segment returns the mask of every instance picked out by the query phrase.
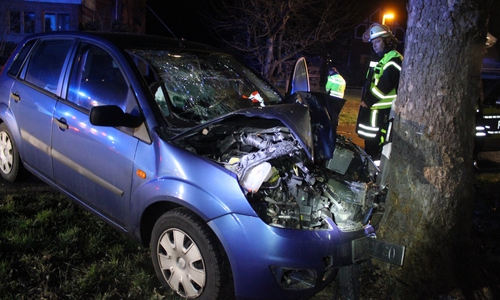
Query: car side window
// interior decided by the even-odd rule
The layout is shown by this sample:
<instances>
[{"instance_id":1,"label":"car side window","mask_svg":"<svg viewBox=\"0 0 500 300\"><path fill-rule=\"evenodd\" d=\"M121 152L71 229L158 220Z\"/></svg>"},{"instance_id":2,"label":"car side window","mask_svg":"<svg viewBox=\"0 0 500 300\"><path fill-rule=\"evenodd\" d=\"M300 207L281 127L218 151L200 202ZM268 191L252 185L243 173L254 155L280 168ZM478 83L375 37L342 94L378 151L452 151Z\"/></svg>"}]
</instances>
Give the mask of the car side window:
<instances>
[{"instance_id":1,"label":"car side window","mask_svg":"<svg viewBox=\"0 0 500 300\"><path fill-rule=\"evenodd\" d=\"M8 75L15 77L18 75L21 68L26 57L36 41L37 40L31 40L29 41L23 45L23 47L18 53L14 59L14 60L11 66L8 71Z\"/></svg>"},{"instance_id":2,"label":"car side window","mask_svg":"<svg viewBox=\"0 0 500 300\"><path fill-rule=\"evenodd\" d=\"M27 81L50 92L56 93L60 78L61 78L61 71L70 48L74 40L46 40L39 43L33 53L28 64L25 79Z\"/></svg>"},{"instance_id":3,"label":"car side window","mask_svg":"<svg viewBox=\"0 0 500 300\"><path fill-rule=\"evenodd\" d=\"M97 46L86 43L82 43L78 50L76 63L74 64L71 72L70 83L68 93L68 100L88 110L95 106L106 105L117 105L126 111L126 105L129 89L126 81L122 73L113 57L103 49Z\"/></svg>"}]
</instances>

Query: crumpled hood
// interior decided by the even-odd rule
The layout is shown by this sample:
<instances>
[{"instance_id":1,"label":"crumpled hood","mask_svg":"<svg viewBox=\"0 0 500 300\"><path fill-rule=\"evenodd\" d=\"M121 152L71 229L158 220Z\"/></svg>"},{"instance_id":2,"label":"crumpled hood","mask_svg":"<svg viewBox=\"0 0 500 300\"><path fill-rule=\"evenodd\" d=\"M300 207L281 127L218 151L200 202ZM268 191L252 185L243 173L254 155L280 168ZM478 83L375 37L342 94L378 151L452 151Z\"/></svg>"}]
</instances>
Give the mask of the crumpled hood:
<instances>
[{"instance_id":1,"label":"crumpled hood","mask_svg":"<svg viewBox=\"0 0 500 300\"><path fill-rule=\"evenodd\" d=\"M338 99L343 101L341 104L330 101L329 96L325 94L304 92L299 92L286 99L283 104L274 105L262 107L256 107L241 109L214 119L210 121L191 128L171 138L172 142L178 139L184 138L194 132L198 132L206 127L236 116L279 120L286 126L287 126L300 143L308 157L312 160L318 159L320 160L332 158L334 148L335 150L336 128L338 120L338 114L346 100Z\"/></svg>"}]
</instances>

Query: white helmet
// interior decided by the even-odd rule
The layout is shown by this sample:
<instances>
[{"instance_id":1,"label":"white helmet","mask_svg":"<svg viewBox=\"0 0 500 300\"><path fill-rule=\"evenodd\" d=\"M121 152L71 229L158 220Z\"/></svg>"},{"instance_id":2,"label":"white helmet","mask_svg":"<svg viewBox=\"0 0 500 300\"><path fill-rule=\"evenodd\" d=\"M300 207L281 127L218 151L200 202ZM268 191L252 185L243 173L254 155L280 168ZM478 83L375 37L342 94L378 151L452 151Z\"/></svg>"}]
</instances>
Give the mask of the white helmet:
<instances>
[{"instance_id":1,"label":"white helmet","mask_svg":"<svg viewBox=\"0 0 500 300\"><path fill-rule=\"evenodd\" d=\"M379 23L375 23L370 26L368 30L365 31L362 38L364 42L370 42L374 39L380 37L389 37L393 39L397 40L390 30L390 28L385 25L377 24Z\"/></svg>"}]
</instances>

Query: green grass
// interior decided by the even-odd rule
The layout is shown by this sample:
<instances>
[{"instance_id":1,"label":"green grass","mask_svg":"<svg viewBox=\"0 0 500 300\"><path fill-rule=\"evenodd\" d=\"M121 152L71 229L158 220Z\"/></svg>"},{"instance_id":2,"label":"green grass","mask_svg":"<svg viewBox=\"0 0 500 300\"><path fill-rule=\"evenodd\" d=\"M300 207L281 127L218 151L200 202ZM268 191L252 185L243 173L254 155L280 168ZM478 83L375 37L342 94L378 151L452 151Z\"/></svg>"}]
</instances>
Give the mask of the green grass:
<instances>
[{"instance_id":1,"label":"green grass","mask_svg":"<svg viewBox=\"0 0 500 300\"><path fill-rule=\"evenodd\" d=\"M360 101L361 97L361 91L357 90L346 90L344 97L347 100L339 116L339 125L352 126L356 125L359 108Z\"/></svg>"},{"instance_id":2,"label":"green grass","mask_svg":"<svg viewBox=\"0 0 500 300\"><path fill-rule=\"evenodd\" d=\"M24 189L13 192L2 192L0 198L0 273L0 293L2 299L180 299L162 288L154 272L148 250L132 242L127 238L59 194L47 187L33 191Z\"/></svg>"}]
</instances>

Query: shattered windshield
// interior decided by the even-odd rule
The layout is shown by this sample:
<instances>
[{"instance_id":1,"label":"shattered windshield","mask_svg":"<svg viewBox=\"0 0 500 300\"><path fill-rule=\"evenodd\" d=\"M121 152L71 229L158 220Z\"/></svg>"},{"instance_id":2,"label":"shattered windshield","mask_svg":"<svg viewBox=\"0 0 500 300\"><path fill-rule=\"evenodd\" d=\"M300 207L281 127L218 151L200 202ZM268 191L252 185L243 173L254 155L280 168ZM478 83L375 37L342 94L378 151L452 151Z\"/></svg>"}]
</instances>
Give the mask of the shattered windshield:
<instances>
[{"instance_id":1,"label":"shattered windshield","mask_svg":"<svg viewBox=\"0 0 500 300\"><path fill-rule=\"evenodd\" d=\"M202 123L239 109L258 106L262 107L280 102L281 98L278 92L237 61L230 56L218 53L173 53L163 50L138 50L131 53L137 55L150 63L157 74L157 84L149 84L154 87L153 93L165 116L173 114L182 119Z\"/></svg>"}]
</instances>

